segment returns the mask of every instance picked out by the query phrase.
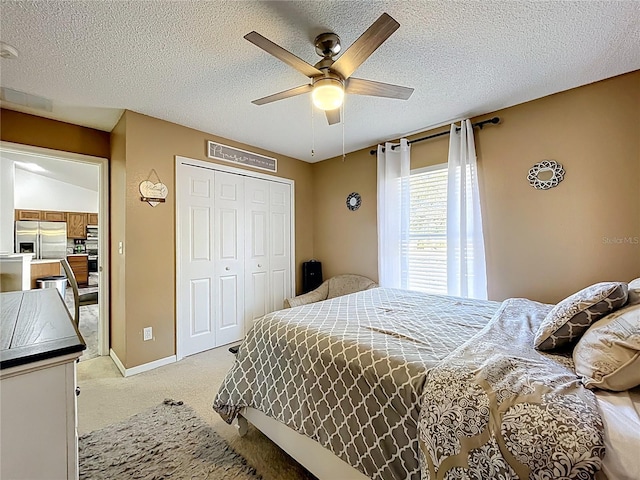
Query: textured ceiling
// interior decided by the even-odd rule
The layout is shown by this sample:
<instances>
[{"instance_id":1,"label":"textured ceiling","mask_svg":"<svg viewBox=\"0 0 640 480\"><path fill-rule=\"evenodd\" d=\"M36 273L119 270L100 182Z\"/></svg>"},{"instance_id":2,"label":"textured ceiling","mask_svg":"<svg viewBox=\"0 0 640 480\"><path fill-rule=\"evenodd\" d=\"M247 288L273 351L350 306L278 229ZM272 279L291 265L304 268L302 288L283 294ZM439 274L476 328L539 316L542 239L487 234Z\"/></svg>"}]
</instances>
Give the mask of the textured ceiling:
<instances>
[{"instance_id":1,"label":"textured ceiling","mask_svg":"<svg viewBox=\"0 0 640 480\"><path fill-rule=\"evenodd\" d=\"M441 1L315 1L285 2L225 1L99 1L52 1L20 2L0 1L0 40L16 47L21 54L17 60L1 59L1 86L52 99L54 108L48 116L109 131L124 108L311 162L341 155L343 146L343 124L345 149L349 152L456 119L478 115L627 72L640 69L640 1L515 2ZM312 64L321 59L314 53L313 38L327 30L340 34L344 50L385 11L402 25L355 73L357 77L416 88L408 101L353 95L346 98L344 123L328 127L322 111L312 114L309 94L261 106L250 104L252 100L309 82L304 76L242 38L253 29Z\"/></svg>"}]
</instances>

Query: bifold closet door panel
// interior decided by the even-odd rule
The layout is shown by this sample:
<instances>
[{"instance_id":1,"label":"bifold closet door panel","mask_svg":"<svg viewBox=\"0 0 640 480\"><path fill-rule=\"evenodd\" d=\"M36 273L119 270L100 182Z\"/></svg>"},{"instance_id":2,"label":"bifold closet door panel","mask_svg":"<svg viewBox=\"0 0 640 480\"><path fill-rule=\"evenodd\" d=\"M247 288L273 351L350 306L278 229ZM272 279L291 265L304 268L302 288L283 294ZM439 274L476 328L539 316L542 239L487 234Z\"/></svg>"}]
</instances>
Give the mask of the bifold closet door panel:
<instances>
[{"instance_id":1,"label":"bifold closet door panel","mask_svg":"<svg viewBox=\"0 0 640 480\"><path fill-rule=\"evenodd\" d=\"M177 296L177 353L179 358L241 340L257 319L273 311L282 309L284 300L293 294L291 209L293 187L291 183L258 175L227 171L190 160L196 164L178 163L176 180L178 265Z\"/></svg>"},{"instance_id":2,"label":"bifold closet door panel","mask_svg":"<svg viewBox=\"0 0 640 480\"><path fill-rule=\"evenodd\" d=\"M245 190L245 335L252 326L255 320L263 316L271 311L270 304L269 271L270 266L269 251L269 213L270 181L247 177L244 184Z\"/></svg>"},{"instance_id":3,"label":"bifold closet door panel","mask_svg":"<svg viewBox=\"0 0 640 480\"><path fill-rule=\"evenodd\" d=\"M243 339L244 334L244 267L245 245L244 241L245 215L244 176L216 171L215 175L214 226L214 296L216 345L219 346Z\"/></svg>"},{"instance_id":4,"label":"bifold closet door panel","mask_svg":"<svg viewBox=\"0 0 640 480\"><path fill-rule=\"evenodd\" d=\"M180 300L177 313L181 355L186 356L216 347L214 316L214 171L199 169L182 165L178 176L180 201L178 214L179 222L180 248L178 253L181 269L178 282Z\"/></svg>"},{"instance_id":5,"label":"bifold closet door panel","mask_svg":"<svg viewBox=\"0 0 640 480\"><path fill-rule=\"evenodd\" d=\"M275 182L270 182L269 226L270 250L269 258L270 262L269 278L270 290L270 311L281 310L285 299L292 294L291 255L291 185Z\"/></svg>"}]
</instances>

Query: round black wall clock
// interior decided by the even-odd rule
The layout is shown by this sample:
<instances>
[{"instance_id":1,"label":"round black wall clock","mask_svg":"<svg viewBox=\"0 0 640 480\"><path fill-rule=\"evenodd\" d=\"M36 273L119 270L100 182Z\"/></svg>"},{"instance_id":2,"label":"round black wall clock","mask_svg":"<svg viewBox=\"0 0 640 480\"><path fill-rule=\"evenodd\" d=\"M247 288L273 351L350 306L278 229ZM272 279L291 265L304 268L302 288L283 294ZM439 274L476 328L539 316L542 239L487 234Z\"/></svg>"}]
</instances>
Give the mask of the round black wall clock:
<instances>
[{"instance_id":1,"label":"round black wall clock","mask_svg":"<svg viewBox=\"0 0 640 480\"><path fill-rule=\"evenodd\" d=\"M361 195L356 192L351 192L347 197L346 201L346 205L349 210L354 211L358 209L361 205Z\"/></svg>"}]
</instances>

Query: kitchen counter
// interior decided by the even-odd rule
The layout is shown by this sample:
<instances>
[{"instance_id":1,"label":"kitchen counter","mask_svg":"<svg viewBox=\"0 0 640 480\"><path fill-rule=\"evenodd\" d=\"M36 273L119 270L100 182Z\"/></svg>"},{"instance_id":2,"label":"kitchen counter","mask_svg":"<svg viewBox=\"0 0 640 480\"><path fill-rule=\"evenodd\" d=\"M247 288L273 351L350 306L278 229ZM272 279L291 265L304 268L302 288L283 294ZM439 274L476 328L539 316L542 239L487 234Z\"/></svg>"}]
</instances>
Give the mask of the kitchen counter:
<instances>
[{"instance_id":1,"label":"kitchen counter","mask_svg":"<svg viewBox=\"0 0 640 480\"><path fill-rule=\"evenodd\" d=\"M0 253L0 258L16 258L23 257L21 258L28 257L33 257L34 253L16 253L2 252L4 253Z\"/></svg>"},{"instance_id":2,"label":"kitchen counter","mask_svg":"<svg viewBox=\"0 0 640 480\"><path fill-rule=\"evenodd\" d=\"M35 264L57 263L61 262L60 261L60 259L32 259L31 262L32 265Z\"/></svg>"},{"instance_id":3,"label":"kitchen counter","mask_svg":"<svg viewBox=\"0 0 640 480\"><path fill-rule=\"evenodd\" d=\"M88 256L88 254L86 253L70 253L66 255L68 256L66 257L79 256Z\"/></svg>"}]
</instances>

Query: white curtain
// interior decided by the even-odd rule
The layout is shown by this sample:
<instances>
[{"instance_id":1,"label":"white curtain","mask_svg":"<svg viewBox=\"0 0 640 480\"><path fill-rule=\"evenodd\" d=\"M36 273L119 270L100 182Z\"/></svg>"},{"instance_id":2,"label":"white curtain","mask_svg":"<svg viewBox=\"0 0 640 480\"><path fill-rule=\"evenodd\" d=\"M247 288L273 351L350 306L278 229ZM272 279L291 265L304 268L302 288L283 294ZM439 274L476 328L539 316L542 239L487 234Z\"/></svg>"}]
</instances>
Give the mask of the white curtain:
<instances>
[{"instance_id":1,"label":"white curtain","mask_svg":"<svg viewBox=\"0 0 640 480\"><path fill-rule=\"evenodd\" d=\"M484 243L478 185L477 165L473 129L469 119L463 121L458 132L455 124L451 124L448 165L447 216L447 263L448 291L449 295L482 299L487 299L487 288Z\"/></svg>"},{"instance_id":2,"label":"white curtain","mask_svg":"<svg viewBox=\"0 0 640 480\"><path fill-rule=\"evenodd\" d=\"M395 150L391 148L393 144L378 145L377 162L377 205L378 227L378 270L379 284L384 287L397 288L407 288L407 245L410 209L409 183L410 167L410 149L407 139L401 139L400 144Z\"/></svg>"}]
</instances>

